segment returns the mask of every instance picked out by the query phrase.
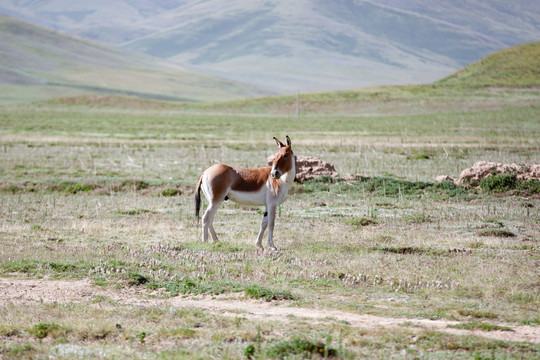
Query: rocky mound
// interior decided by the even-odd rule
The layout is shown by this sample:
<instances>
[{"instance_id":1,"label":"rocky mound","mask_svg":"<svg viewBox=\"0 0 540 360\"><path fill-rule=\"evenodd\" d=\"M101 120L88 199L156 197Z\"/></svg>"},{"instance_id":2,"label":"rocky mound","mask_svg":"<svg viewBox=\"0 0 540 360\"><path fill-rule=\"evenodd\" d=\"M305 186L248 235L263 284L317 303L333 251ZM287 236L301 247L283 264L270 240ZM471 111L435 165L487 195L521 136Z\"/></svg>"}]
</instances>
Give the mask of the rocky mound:
<instances>
[{"instance_id":1,"label":"rocky mound","mask_svg":"<svg viewBox=\"0 0 540 360\"><path fill-rule=\"evenodd\" d=\"M315 157L305 156L295 156L296 164L296 174L295 181L302 183L308 180L319 178L323 176L329 176L335 178L339 177L334 165L333 165ZM274 159L274 154L267 159L270 166Z\"/></svg>"},{"instance_id":2,"label":"rocky mound","mask_svg":"<svg viewBox=\"0 0 540 360\"><path fill-rule=\"evenodd\" d=\"M444 181L452 181L458 185L474 182L478 182L482 179L489 176L501 174L515 174L518 181L531 180L531 179L540 181L540 165L536 164L537 165L509 164L482 161L476 163L470 168L463 170L460 175L459 179L455 180L445 175L437 177L437 181L441 182Z\"/></svg>"}]
</instances>

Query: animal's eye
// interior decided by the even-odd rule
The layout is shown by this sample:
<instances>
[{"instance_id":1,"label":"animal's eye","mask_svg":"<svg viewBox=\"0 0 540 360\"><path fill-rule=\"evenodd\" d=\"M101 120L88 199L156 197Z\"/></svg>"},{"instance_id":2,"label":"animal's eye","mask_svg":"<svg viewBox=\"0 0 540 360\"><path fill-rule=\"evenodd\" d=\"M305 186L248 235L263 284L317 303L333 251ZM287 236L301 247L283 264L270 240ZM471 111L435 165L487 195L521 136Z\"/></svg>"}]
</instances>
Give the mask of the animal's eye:
<instances>
[{"instance_id":1,"label":"animal's eye","mask_svg":"<svg viewBox=\"0 0 540 360\"><path fill-rule=\"evenodd\" d=\"M286 153L283 157L283 158L287 158L288 155Z\"/></svg>"}]
</instances>

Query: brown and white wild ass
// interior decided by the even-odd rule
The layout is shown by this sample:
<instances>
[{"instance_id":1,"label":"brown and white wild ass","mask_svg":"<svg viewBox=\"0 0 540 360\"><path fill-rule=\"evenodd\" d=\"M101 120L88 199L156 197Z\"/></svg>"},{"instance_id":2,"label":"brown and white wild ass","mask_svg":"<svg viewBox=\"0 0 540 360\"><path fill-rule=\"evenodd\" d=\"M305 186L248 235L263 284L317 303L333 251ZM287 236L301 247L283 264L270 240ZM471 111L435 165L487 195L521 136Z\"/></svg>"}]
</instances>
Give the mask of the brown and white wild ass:
<instances>
[{"instance_id":1,"label":"brown and white wild ass","mask_svg":"<svg viewBox=\"0 0 540 360\"><path fill-rule=\"evenodd\" d=\"M276 138L274 139L279 149L275 156L272 166L253 169L234 168L223 164L217 164L210 167L203 172L197 183L195 195L195 214L199 219L199 214L201 202L200 191L202 190L209 204L203 216L202 232L202 240L206 242L210 233L214 241L218 241L213 225L215 215L220 204L225 200L229 199L241 205L254 205L266 207L257 239L256 244L258 248L263 249L262 238L268 226L268 244L270 248L276 249L273 242L273 232L277 207L287 198L288 190L295 178L295 158L291 146L291 139L286 135L287 146Z\"/></svg>"}]
</instances>

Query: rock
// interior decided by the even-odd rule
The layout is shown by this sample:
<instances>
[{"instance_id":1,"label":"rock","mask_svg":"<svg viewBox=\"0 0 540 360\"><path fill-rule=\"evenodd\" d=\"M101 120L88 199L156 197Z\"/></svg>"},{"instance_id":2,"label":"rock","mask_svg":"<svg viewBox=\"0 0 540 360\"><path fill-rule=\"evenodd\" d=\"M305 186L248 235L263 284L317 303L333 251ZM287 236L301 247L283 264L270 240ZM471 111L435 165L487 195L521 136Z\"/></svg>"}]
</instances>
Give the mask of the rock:
<instances>
[{"instance_id":1,"label":"rock","mask_svg":"<svg viewBox=\"0 0 540 360\"><path fill-rule=\"evenodd\" d=\"M323 161L315 157L305 156L295 156L296 164L296 174L295 181L302 183L308 180L319 178L323 176L329 176L333 178L337 178L338 174L333 165L329 163ZM274 155L268 157L268 164L271 165L274 159Z\"/></svg>"},{"instance_id":2,"label":"rock","mask_svg":"<svg viewBox=\"0 0 540 360\"><path fill-rule=\"evenodd\" d=\"M346 174L342 179L347 182L351 182L368 179L368 177L358 174Z\"/></svg>"},{"instance_id":3,"label":"rock","mask_svg":"<svg viewBox=\"0 0 540 360\"><path fill-rule=\"evenodd\" d=\"M521 181L526 180L536 180L540 181L540 164L536 164L534 165L524 166L530 170L528 171L517 175L517 179Z\"/></svg>"},{"instance_id":4,"label":"rock","mask_svg":"<svg viewBox=\"0 0 540 360\"><path fill-rule=\"evenodd\" d=\"M456 182L457 184L461 184L473 182L477 182L488 176L508 173L509 174L515 174L517 179L520 181L527 180L540 180L540 165L522 165L513 163L511 164L506 164L482 161L474 164L473 167L466 169L462 171L459 178Z\"/></svg>"},{"instance_id":5,"label":"rock","mask_svg":"<svg viewBox=\"0 0 540 360\"><path fill-rule=\"evenodd\" d=\"M440 183L446 181L450 181L454 183L455 183L455 180L452 178L446 175L441 175L436 178L436 181Z\"/></svg>"}]
</instances>

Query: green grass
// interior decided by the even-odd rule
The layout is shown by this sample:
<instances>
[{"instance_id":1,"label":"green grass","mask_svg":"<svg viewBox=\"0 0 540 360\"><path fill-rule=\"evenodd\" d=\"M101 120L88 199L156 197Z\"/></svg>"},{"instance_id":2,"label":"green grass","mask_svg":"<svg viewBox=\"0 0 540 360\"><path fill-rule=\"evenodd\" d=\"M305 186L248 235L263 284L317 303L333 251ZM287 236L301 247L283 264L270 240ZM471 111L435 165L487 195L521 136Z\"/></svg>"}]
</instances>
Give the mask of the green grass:
<instances>
[{"instance_id":1,"label":"green grass","mask_svg":"<svg viewBox=\"0 0 540 360\"><path fill-rule=\"evenodd\" d=\"M452 325L448 326L454 328L459 329L474 330L487 331L513 331L512 329L506 326L500 326L492 324L475 322L471 322L467 323Z\"/></svg>"},{"instance_id":2,"label":"green grass","mask_svg":"<svg viewBox=\"0 0 540 360\"><path fill-rule=\"evenodd\" d=\"M48 193L50 192L63 194L94 193L110 195L119 192L150 192L152 195L173 197L182 194L181 184L177 181L163 180L144 180L100 177L102 178L83 179L77 178L69 179L49 178L41 180L39 179L30 180L24 179L12 181L7 181L0 184L0 191L10 193ZM172 188L170 184L175 185L175 182L177 187Z\"/></svg>"},{"instance_id":3,"label":"green grass","mask_svg":"<svg viewBox=\"0 0 540 360\"><path fill-rule=\"evenodd\" d=\"M63 329L60 325L53 323L39 323L34 326L27 331L36 337L36 338L41 339L50 336L54 338L58 337L66 334L66 329Z\"/></svg>"},{"instance_id":4,"label":"green grass","mask_svg":"<svg viewBox=\"0 0 540 360\"><path fill-rule=\"evenodd\" d=\"M180 294L192 294L196 295L205 294L218 295L226 293L237 292L244 290L243 284L224 281L208 282L203 282L199 280L185 278L175 281L162 283L158 282L149 284L151 288L162 288L169 292L173 296Z\"/></svg>"},{"instance_id":5,"label":"green grass","mask_svg":"<svg viewBox=\"0 0 540 360\"><path fill-rule=\"evenodd\" d=\"M515 174L507 173L489 176L481 179L480 186L483 190L489 193L497 193L512 192L519 195L525 196L529 196L537 194L540 194L540 181L532 179L521 181L518 180Z\"/></svg>"},{"instance_id":6,"label":"green grass","mask_svg":"<svg viewBox=\"0 0 540 360\"><path fill-rule=\"evenodd\" d=\"M458 311L459 315L467 317L470 317L482 319L482 318L489 319L496 319L497 315L489 311L480 310L476 309L463 309Z\"/></svg>"},{"instance_id":7,"label":"green grass","mask_svg":"<svg viewBox=\"0 0 540 360\"><path fill-rule=\"evenodd\" d=\"M452 75L440 81L437 84L449 86L472 87L500 86L505 87L531 87L538 86L538 79L540 76L540 71L538 67L540 55L540 42L534 42L526 44L520 45L502 50L486 57L464 68Z\"/></svg>"},{"instance_id":8,"label":"green grass","mask_svg":"<svg viewBox=\"0 0 540 360\"><path fill-rule=\"evenodd\" d=\"M464 200L469 200L477 196L474 189L470 189L447 182L438 183L422 181L410 181L384 176L386 177L364 177L360 180L352 182L340 182L334 179L320 179L307 181L304 185L301 191L305 193L309 193L326 192L338 194L365 194L367 193L385 198L391 198L400 200L407 199L416 199L426 197L438 199L447 199L454 198Z\"/></svg>"},{"instance_id":9,"label":"green grass","mask_svg":"<svg viewBox=\"0 0 540 360\"><path fill-rule=\"evenodd\" d=\"M518 181L515 175L511 174L500 174L491 176L481 179L480 183L480 187L485 191L499 193L515 189L518 185Z\"/></svg>"},{"instance_id":10,"label":"green grass","mask_svg":"<svg viewBox=\"0 0 540 360\"><path fill-rule=\"evenodd\" d=\"M327 358L337 356L337 350L329 344L330 341L324 342L320 340L315 340L300 336L296 336L288 340L281 341L271 345L264 349L263 356L269 358L286 359L292 356L296 356L304 358L309 358L315 356Z\"/></svg>"},{"instance_id":11,"label":"green grass","mask_svg":"<svg viewBox=\"0 0 540 360\"><path fill-rule=\"evenodd\" d=\"M352 227L358 228L366 226L373 225L377 224L376 220L364 217L355 217L347 219L344 222L349 225L354 226Z\"/></svg>"},{"instance_id":12,"label":"green grass","mask_svg":"<svg viewBox=\"0 0 540 360\"><path fill-rule=\"evenodd\" d=\"M506 229L496 228L486 228L488 229L483 229L478 231L477 234L479 236L488 236L508 238L509 237L516 237L516 234Z\"/></svg>"},{"instance_id":13,"label":"green grass","mask_svg":"<svg viewBox=\"0 0 540 360\"><path fill-rule=\"evenodd\" d=\"M329 94L305 94L300 120L287 112L295 97L277 97L213 104L173 104L124 98L72 98L30 105L0 107L0 220L0 276L27 279L88 280L95 288L113 292L109 295L92 296L87 303L10 303L0 303L0 333L7 340L0 345L0 357L47 357L65 350L67 357L242 358L245 348L254 359L268 357L316 357L333 348L340 358L389 358L402 353L410 357L473 358L535 357L537 345L454 335L411 326L363 329L331 318L315 321L290 315L287 322L252 316L240 309L231 316L210 310L149 305L152 301L212 299L219 301L243 301L274 307L318 309L401 318L433 318L470 323L488 321L495 326L537 325L539 303L537 268L540 218L536 182L515 182L515 178L491 178L478 187L433 182L442 173L457 178L462 170L480 160L526 164L536 162L540 135L538 89L464 89L443 85L380 88ZM263 210L225 202L218 212L215 224L220 243L201 243L200 225L193 216L193 188L203 169L218 161L240 167L262 167L275 147L271 138L290 135L296 155L314 155L337 166L341 179L324 178L294 185L276 220L275 241L278 252L258 252L254 246ZM130 294L135 304L116 299L117 294ZM30 330L48 332L40 343Z\"/></svg>"},{"instance_id":14,"label":"green grass","mask_svg":"<svg viewBox=\"0 0 540 360\"><path fill-rule=\"evenodd\" d=\"M292 300L295 300L297 297L293 295L290 291L278 290L260 286L258 285L250 285L245 287L245 292L246 296L256 299L263 299L267 301Z\"/></svg>"},{"instance_id":15,"label":"green grass","mask_svg":"<svg viewBox=\"0 0 540 360\"><path fill-rule=\"evenodd\" d=\"M36 350L34 346L30 343L27 343L23 345L16 345L12 347L7 349L7 355L10 357L18 358L22 358L26 357L26 355L32 354Z\"/></svg>"}]
</instances>

